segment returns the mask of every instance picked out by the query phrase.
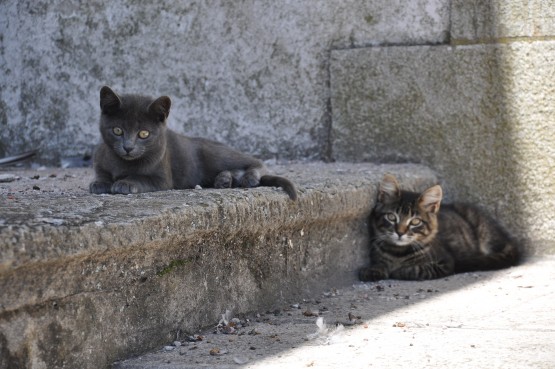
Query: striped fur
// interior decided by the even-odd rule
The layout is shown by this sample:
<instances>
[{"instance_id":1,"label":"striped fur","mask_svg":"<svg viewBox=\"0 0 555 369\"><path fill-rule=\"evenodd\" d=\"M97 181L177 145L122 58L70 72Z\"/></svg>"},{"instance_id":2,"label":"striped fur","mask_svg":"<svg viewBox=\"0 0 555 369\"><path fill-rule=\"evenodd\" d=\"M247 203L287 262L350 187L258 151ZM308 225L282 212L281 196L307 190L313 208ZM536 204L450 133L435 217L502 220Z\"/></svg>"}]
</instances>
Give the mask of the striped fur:
<instances>
[{"instance_id":1,"label":"striped fur","mask_svg":"<svg viewBox=\"0 0 555 369\"><path fill-rule=\"evenodd\" d=\"M509 267L517 264L522 256L519 247L502 227L480 209L471 205L458 203L441 206L442 190L439 185L433 186L421 193L410 192L401 190L395 177L387 174L380 184L377 203L370 217L371 238L370 266L360 270L359 277L361 281L372 281L384 279L423 280L444 277L456 273L480 270L493 270Z\"/></svg>"}]
</instances>

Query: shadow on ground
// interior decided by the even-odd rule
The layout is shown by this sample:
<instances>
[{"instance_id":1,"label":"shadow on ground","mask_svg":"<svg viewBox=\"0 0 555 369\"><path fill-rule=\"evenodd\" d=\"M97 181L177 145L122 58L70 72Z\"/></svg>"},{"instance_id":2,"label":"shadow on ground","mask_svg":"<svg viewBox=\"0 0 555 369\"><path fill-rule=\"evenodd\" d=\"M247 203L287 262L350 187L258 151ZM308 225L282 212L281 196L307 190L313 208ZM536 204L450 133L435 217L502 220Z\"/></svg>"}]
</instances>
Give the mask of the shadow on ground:
<instances>
[{"instance_id":1,"label":"shadow on ground","mask_svg":"<svg viewBox=\"0 0 555 369\"><path fill-rule=\"evenodd\" d=\"M354 367L459 367L466 365L475 368L510 367L548 367L555 356L554 330L555 316L550 301L555 295L555 290L548 281L554 274L555 259L549 255L542 259L534 259L520 266L496 272L467 273L430 281L400 281L390 280L371 283L356 282L287 304L276 306L273 310L237 317L239 324L247 324L228 334L223 333L215 321L213 327L198 333L203 340L194 341L183 336L178 344L171 343L150 354L115 364L113 368L191 368L204 367L225 368L230 367L263 368L273 367L294 368L312 367L323 368Z\"/></svg>"}]
</instances>

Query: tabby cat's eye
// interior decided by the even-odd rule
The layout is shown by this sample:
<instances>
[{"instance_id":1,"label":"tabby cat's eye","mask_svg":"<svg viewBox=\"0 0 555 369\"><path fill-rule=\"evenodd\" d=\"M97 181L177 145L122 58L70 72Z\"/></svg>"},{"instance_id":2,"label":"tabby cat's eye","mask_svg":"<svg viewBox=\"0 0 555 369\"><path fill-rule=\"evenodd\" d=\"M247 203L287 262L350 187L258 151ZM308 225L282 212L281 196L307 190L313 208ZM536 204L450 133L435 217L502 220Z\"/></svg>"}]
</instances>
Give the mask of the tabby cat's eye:
<instances>
[{"instance_id":1,"label":"tabby cat's eye","mask_svg":"<svg viewBox=\"0 0 555 369\"><path fill-rule=\"evenodd\" d=\"M387 220L391 222L395 222L397 218L396 219L396 215L392 213L387 213L385 217L386 219Z\"/></svg>"},{"instance_id":2,"label":"tabby cat's eye","mask_svg":"<svg viewBox=\"0 0 555 369\"><path fill-rule=\"evenodd\" d=\"M410 225L413 226L419 226L422 222L422 220L418 218L414 218L410 221Z\"/></svg>"},{"instance_id":3,"label":"tabby cat's eye","mask_svg":"<svg viewBox=\"0 0 555 369\"><path fill-rule=\"evenodd\" d=\"M145 139L149 137L150 133L149 131L145 130L141 130L138 134L138 135L141 139Z\"/></svg>"},{"instance_id":4,"label":"tabby cat's eye","mask_svg":"<svg viewBox=\"0 0 555 369\"><path fill-rule=\"evenodd\" d=\"M123 135L123 131L122 129L118 127L114 127L113 129L113 133L118 136L119 136Z\"/></svg>"}]
</instances>

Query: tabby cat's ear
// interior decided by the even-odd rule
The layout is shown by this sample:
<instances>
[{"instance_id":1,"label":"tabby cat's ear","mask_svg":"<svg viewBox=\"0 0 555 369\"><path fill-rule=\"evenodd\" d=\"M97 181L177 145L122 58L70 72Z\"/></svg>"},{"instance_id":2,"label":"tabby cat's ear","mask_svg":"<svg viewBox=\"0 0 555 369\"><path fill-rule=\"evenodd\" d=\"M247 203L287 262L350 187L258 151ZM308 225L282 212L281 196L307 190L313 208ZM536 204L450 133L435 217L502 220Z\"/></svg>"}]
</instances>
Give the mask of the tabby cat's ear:
<instances>
[{"instance_id":1,"label":"tabby cat's ear","mask_svg":"<svg viewBox=\"0 0 555 369\"><path fill-rule=\"evenodd\" d=\"M395 202L399 200L400 194L400 188L398 183L396 179L393 175L386 174L382 180L379 186L378 196L378 200L380 203L387 204Z\"/></svg>"},{"instance_id":2,"label":"tabby cat's ear","mask_svg":"<svg viewBox=\"0 0 555 369\"><path fill-rule=\"evenodd\" d=\"M418 200L418 206L427 212L432 213L438 213L443 194L442 193L442 189L440 185L436 185L431 187L422 193Z\"/></svg>"},{"instance_id":3,"label":"tabby cat's ear","mask_svg":"<svg viewBox=\"0 0 555 369\"><path fill-rule=\"evenodd\" d=\"M151 103L148 108L148 111L156 116L159 122L164 122L168 118L170 110L171 104L171 99L167 96L161 96Z\"/></svg>"},{"instance_id":4,"label":"tabby cat's ear","mask_svg":"<svg viewBox=\"0 0 555 369\"><path fill-rule=\"evenodd\" d=\"M120 109L122 103L120 98L111 88L107 86L103 86L100 91L100 106L102 113L110 114Z\"/></svg>"}]
</instances>

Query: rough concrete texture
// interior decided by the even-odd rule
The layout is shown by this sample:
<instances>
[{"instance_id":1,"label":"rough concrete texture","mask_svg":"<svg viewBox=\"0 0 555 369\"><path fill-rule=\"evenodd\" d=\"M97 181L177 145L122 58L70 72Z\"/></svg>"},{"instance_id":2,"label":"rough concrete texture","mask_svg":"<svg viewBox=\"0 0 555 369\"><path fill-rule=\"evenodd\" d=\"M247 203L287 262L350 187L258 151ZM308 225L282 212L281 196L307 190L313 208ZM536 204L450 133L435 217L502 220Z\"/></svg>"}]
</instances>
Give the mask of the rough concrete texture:
<instances>
[{"instance_id":1,"label":"rough concrete texture","mask_svg":"<svg viewBox=\"0 0 555 369\"><path fill-rule=\"evenodd\" d=\"M325 158L329 149L329 50L373 44L441 43L448 38L449 0L388 1L344 0L323 1L319 0L285 1L261 0L233 1L220 0L200 1L112 2L100 0L79 3L65 0L45 1L22 1L9 0L0 2L0 126L0 156L36 149L40 150L39 161L59 165L60 158L90 154L92 144L100 139L97 130L99 89L104 84L111 85L117 92L168 95L174 100L169 125L181 133L217 139L263 158Z\"/></svg>"},{"instance_id":2,"label":"rough concrete texture","mask_svg":"<svg viewBox=\"0 0 555 369\"><path fill-rule=\"evenodd\" d=\"M242 316L240 320L248 325L225 335L217 328L218 321L213 322L214 328L201 332L202 341L190 342L183 336L179 341L183 343L178 348L170 342L150 354L116 363L112 366L118 369L261 368L471 368L475 369L512 368L549 369L555 361L555 309L552 302L555 297L555 288L551 282L555 277L555 257L550 255L504 271L461 274L439 280L415 282L389 280L372 283L355 282L349 287L328 290L323 294L309 294L302 300L291 299L288 304L275 306L271 311ZM321 317L324 321L322 328L316 324Z\"/></svg>"},{"instance_id":3,"label":"rough concrete texture","mask_svg":"<svg viewBox=\"0 0 555 369\"><path fill-rule=\"evenodd\" d=\"M487 1L475 0L453 0L451 7L451 40L455 42L510 42L513 38L523 39L551 37L555 36L555 7L553 1L535 0L504 1L500 0Z\"/></svg>"},{"instance_id":4,"label":"rough concrete texture","mask_svg":"<svg viewBox=\"0 0 555 369\"><path fill-rule=\"evenodd\" d=\"M555 42L516 42L507 44L455 46L382 47L332 52L331 75L334 144L333 155L337 160L352 161L379 160L423 162L439 172L454 199L481 203L488 207L516 234L542 248L555 250L555 218L552 210L555 206L555 132L555 94Z\"/></svg>"},{"instance_id":5,"label":"rough concrete texture","mask_svg":"<svg viewBox=\"0 0 555 369\"><path fill-rule=\"evenodd\" d=\"M367 217L375 199L377 184L385 172L396 173L407 188L419 190L436 182L435 174L424 166L410 165L329 164L314 163L275 167L275 172L287 176L299 186L299 202L292 202L281 190L272 188L168 191L128 196L87 194L87 186L92 177L92 169L4 172L4 180L12 181L0 185L0 368L100 368L111 362L162 345L180 332L193 332L214 322L226 308L240 314L265 309L288 299L300 298L309 291L319 291L331 283L338 284L354 278L357 269L367 262Z\"/></svg>"}]
</instances>

